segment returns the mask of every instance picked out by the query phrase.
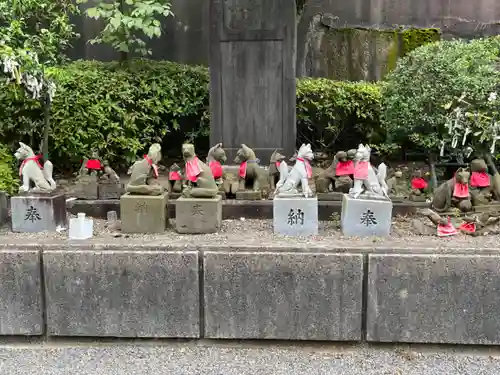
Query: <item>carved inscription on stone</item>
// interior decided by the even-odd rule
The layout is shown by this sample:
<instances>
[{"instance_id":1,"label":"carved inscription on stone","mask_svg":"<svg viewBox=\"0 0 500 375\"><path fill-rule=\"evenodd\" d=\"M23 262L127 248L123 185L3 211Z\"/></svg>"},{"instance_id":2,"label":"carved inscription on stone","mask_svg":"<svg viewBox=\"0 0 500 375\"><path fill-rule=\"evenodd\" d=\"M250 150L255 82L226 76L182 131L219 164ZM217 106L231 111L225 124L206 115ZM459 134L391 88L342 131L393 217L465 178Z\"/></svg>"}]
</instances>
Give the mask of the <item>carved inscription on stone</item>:
<instances>
[{"instance_id":1,"label":"carved inscription on stone","mask_svg":"<svg viewBox=\"0 0 500 375\"><path fill-rule=\"evenodd\" d=\"M280 20L275 18L280 16L277 7L279 2L275 0L223 0L223 11L224 27L229 30L244 30L253 31L264 30L268 31L276 29L276 26L281 24Z\"/></svg>"}]
</instances>

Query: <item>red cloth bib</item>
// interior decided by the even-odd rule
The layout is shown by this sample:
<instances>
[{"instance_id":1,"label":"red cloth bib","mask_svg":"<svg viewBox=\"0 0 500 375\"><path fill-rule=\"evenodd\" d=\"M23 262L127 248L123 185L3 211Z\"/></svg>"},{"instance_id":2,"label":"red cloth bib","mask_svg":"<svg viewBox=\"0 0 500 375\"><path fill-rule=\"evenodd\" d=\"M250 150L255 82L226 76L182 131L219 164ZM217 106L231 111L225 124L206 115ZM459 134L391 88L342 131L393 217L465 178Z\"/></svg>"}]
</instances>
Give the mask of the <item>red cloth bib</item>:
<instances>
[{"instance_id":1,"label":"red cloth bib","mask_svg":"<svg viewBox=\"0 0 500 375\"><path fill-rule=\"evenodd\" d=\"M454 186L453 196L459 198L465 198L469 197L469 195L468 184L464 184L456 182L455 183L455 188Z\"/></svg>"},{"instance_id":2,"label":"red cloth bib","mask_svg":"<svg viewBox=\"0 0 500 375\"><path fill-rule=\"evenodd\" d=\"M343 162L338 162L338 163L336 167L336 176L354 175L354 163L351 159L347 161Z\"/></svg>"},{"instance_id":3,"label":"red cloth bib","mask_svg":"<svg viewBox=\"0 0 500 375\"><path fill-rule=\"evenodd\" d=\"M196 156L190 161L186 162L186 178L191 181L194 182L198 179L197 178L201 172L201 169L199 165L199 160Z\"/></svg>"},{"instance_id":4,"label":"red cloth bib","mask_svg":"<svg viewBox=\"0 0 500 375\"><path fill-rule=\"evenodd\" d=\"M181 176L180 176L179 172L175 171L174 172L170 172L169 175L169 180L174 181L176 181L181 180Z\"/></svg>"},{"instance_id":5,"label":"red cloth bib","mask_svg":"<svg viewBox=\"0 0 500 375\"><path fill-rule=\"evenodd\" d=\"M297 158L297 161L304 163L307 175L308 178L312 178L312 168L308 160L303 158Z\"/></svg>"},{"instance_id":6,"label":"red cloth bib","mask_svg":"<svg viewBox=\"0 0 500 375\"><path fill-rule=\"evenodd\" d=\"M88 169L97 170L101 170L102 168L102 166L100 160L96 159L91 159L86 162L86 168Z\"/></svg>"},{"instance_id":7,"label":"red cloth bib","mask_svg":"<svg viewBox=\"0 0 500 375\"><path fill-rule=\"evenodd\" d=\"M418 190L421 189L426 189L428 185L428 184L424 179L420 177L417 177L412 179L411 184L412 189Z\"/></svg>"},{"instance_id":8,"label":"red cloth bib","mask_svg":"<svg viewBox=\"0 0 500 375\"><path fill-rule=\"evenodd\" d=\"M459 228L461 230L470 233L474 233L476 230L476 224L472 222L465 222L461 224Z\"/></svg>"},{"instance_id":9,"label":"red cloth bib","mask_svg":"<svg viewBox=\"0 0 500 375\"><path fill-rule=\"evenodd\" d=\"M279 162L275 162L275 165L278 170L279 170L279 169L281 162L277 161Z\"/></svg>"},{"instance_id":10,"label":"red cloth bib","mask_svg":"<svg viewBox=\"0 0 500 375\"><path fill-rule=\"evenodd\" d=\"M484 172L472 172L470 180L470 183L471 187L489 187L490 185L490 177L488 173Z\"/></svg>"},{"instance_id":11,"label":"red cloth bib","mask_svg":"<svg viewBox=\"0 0 500 375\"><path fill-rule=\"evenodd\" d=\"M155 178L158 178L159 174L158 173L158 167L153 163L152 159L149 158L148 155L144 155L144 159L146 159L148 163L153 169L153 173Z\"/></svg>"},{"instance_id":12,"label":"red cloth bib","mask_svg":"<svg viewBox=\"0 0 500 375\"><path fill-rule=\"evenodd\" d=\"M367 161L360 161L355 164L354 169L354 178L360 180L364 180L368 179L369 169L369 162Z\"/></svg>"},{"instance_id":13,"label":"red cloth bib","mask_svg":"<svg viewBox=\"0 0 500 375\"><path fill-rule=\"evenodd\" d=\"M27 158L24 160L22 162L19 169L19 176L22 176L22 171L24 167L27 162L32 160L33 161L37 164L40 169L43 169L43 167L40 162L39 159L42 157L39 155L37 156L35 156Z\"/></svg>"},{"instance_id":14,"label":"red cloth bib","mask_svg":"<svg viewBox=\"0 0 500 375\"><path fill-rule=\"evenodd\" d=\"M209 166L212 172L214 178L217 179L221 178L223 174L223 170L220 162L214 160L209 163Z\"/></svg>"},{"instance_id":15,"label":"red cloth bib","mask_svg":"<svg viewBox=\"0 0 500 375\"><path fill-rule=\"evenodd\" d=\"M245 161L241 163L239 169L239 177L244 178L246 177L247 162Z\"/></svg>"}]
</instances>

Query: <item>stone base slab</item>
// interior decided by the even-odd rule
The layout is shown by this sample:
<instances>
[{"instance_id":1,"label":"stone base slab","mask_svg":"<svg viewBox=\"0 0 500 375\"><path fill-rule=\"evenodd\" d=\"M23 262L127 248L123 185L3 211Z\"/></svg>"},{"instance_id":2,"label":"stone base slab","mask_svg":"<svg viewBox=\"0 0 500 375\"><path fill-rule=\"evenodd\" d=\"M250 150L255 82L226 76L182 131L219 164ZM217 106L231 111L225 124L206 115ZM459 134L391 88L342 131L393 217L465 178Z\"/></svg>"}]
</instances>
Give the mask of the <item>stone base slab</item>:
<instances>
[{"instance_id":1,"label":"stone base slab","mask_svg":"<svg viewBox=\"0 0 500 375\"><path fill-rule=\"evenodd\" d=\"M176 228L177 232L185 234L192 234L215 233L220 230L222 223L222 197L219 195L212 199L190 198L186 198L182 197L177 199L175 208L176 210Z\"/></svg>"},{"instance_id":2,"label":"stone base slab","mask_svg":"<svg viewBox=\"0 0 500 375\"><path fill-rule=\"evenodd\" d=\"M352 198L344 193L342 204L341 219L341 228L343 235L348 236L364 237L369 236L389 236L392 222L392 211L393 203L389 200L360 198L356 199Z\"/></svg>"},{"instance_id":3,"label":"stone base slab","mask_svg":"<svg viewBox=\"0 0 500 375\"><path fill-rule=\"evenodd\" d=\"M42 335L44 331L43 304L42 290L41 261L40 251L9 250L0 252L0 335Z\"/></svg>"},{"instance_id":4,"label":"stone base slab","mask_svg":"<svg viewBox=\"0 0 500 375\"><path fill-rule=\"evenodd\" d=\"M44 231L55 232L58 227L67 228L66 194L52 193L54 194L25 194L11 197L11 206L12 228L12 232L42 232Z\"/></svg>"},{"instance_id":5,"label":"stone base slab","mask_svg":"<svg viewBox=\"0 0 500 375\"><path fill-rule=\"evenodd\" d=\"M167 208L168 198L168 194L166 191L164 194L155 196L137 195L126 193L120 199L120 207L122 227L122 232L127 233L160 233L164 232L168 225L168 212Z\"/></svg>"},{"instance_id":6,"label":"stone base slab","mask_svg":"<svg viewBox=\"0 0 500 375\"><path fill-rule=\"evenodd\" d=\"M163 338L176 337L196 338L200 336L199 321L199 293L198 252L142 251L46 251L44 255L44 269L46 290L47 318L47 334L51 336L74 336Z\"/></svg>"},{"instance_id":7,"label":"stone base slab","mask_svg":"<svg viewBox=\"0 0 500 375\"><path fill-rule=\"evenodd\" d=\"M262 198L262 191L244 190L242 191L237 191L235 195L237 201L238 200L250 200L248 201L257 200L261 200Z\"/></svg>"},{"instance_id":8,"label":"stone base slab","mask_svg":"<svg viewBox=\"0 0 500 375\"><path fill-rule=\"evenodd\" d=\"M220 339L266 339L356 341L361 339L363 255L314 253L271 253L267 251L250 253L224 252L205 252L204 257L204 281L205 337Z\"/></svg>"},{"instance_id":9,"label":"stone base slab","mask_svg":"<svg viewBox=\"0 0 500 375\"><path fill-rule=\"evenodd\" d=\"M118 199L120 198L124 191L124 185L120 183L99 183L98 188L98 198L102 200L109 199Z\"/></svg>"}]
</instances>

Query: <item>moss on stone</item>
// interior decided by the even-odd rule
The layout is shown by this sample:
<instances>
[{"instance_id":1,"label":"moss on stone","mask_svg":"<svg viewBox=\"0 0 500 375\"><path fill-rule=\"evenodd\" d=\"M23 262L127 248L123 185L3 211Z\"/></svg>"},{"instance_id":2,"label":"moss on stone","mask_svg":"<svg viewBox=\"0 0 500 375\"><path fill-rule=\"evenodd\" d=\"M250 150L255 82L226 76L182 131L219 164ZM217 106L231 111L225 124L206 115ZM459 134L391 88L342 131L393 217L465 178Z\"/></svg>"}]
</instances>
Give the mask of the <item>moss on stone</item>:
<instances>
[{"instance_id":1,"label":"moss on stone","mask_svg":"<svg viewBox=\"0 0 500 375\"><path fill-rule=\"evenodd\" d=\"M400 56L404 56L411 51L423 45L435 42L441 40L441 33L439 29L431 28L411 28L403 30L399 33L401 40L401 47Z\"/></svg>"}]
</instances>

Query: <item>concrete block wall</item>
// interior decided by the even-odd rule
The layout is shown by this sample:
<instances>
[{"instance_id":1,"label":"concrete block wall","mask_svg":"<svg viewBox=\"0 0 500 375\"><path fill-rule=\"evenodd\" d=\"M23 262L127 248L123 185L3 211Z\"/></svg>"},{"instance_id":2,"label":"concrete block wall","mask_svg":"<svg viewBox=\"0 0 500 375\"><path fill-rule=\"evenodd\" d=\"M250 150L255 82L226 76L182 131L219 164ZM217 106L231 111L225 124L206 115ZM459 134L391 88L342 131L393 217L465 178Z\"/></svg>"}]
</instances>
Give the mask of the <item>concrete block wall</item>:
<instances>
[{"instance_id":1,"label":"concrete block wall","mask_svg":"<svg viewBox=\"0 0 500 375\"><path fill-rule=\"evenodd\" d=\"M493 249L446 253L425 249L375 249L275 248L271 245L262 248L219 246L176 247L78 246L65 244L17 248L13 245L0 245L0 335L171 338L257 339L469 344L500 345L500 251Z\"/></svg>"}]
</instances>

